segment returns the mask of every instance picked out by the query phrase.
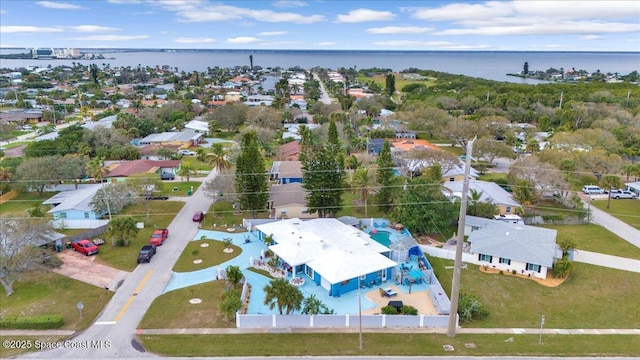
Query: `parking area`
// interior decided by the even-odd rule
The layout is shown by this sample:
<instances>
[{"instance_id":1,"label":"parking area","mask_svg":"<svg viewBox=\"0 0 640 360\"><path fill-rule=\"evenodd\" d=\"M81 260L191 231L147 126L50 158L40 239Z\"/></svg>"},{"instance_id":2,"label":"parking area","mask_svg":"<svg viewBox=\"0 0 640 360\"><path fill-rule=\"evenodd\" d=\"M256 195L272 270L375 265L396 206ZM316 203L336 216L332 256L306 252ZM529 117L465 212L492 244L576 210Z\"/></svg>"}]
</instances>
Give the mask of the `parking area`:
<instances>
[{"instance_id":1,"label":"parking area","mask_svg":"<svg viewBox=\"0 0 640 360\"><path fill-rule=\"evenodd\" d=\"M85 256L77 252L67 249L63 250L65 251L55 254L62 260L63 264L58 268L53 269L54 272L95 286L102 287L115 292L125 279L129 273L121 270L97 263L94 256Z\"/></svg>"}]
</instances>

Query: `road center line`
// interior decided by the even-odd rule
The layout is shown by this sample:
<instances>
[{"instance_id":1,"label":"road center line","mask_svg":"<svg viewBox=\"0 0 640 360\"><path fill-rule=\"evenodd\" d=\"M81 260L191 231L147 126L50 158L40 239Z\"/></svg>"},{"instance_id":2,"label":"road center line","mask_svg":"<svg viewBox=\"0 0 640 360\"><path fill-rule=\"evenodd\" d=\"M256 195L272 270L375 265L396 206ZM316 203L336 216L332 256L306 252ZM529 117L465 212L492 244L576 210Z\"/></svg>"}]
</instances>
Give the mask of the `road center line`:
<instances>
[{"instance_id":1,"label":"road center line","mask_svg":"<svg viewBox=\"0 0 640 360\"><path fill-rule=\"evenodd\" d=\"M128 308L133 301L135 297L140 291L153 272L151 268L141 281L136 289L135 288L134 294L131 295L123 307L117 315L114 320L114 322L117 322L122 316Z\"/></svg>"}]
</instances>

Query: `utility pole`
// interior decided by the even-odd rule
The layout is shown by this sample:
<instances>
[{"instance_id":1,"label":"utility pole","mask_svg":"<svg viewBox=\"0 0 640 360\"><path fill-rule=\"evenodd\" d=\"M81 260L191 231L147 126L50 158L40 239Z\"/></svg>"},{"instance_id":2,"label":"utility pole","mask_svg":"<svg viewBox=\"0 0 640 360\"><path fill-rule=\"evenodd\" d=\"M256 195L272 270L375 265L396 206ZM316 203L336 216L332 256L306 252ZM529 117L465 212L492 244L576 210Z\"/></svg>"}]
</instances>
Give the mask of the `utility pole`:
<instances>
[{"instance_id":1,"label":"utility pole","mask_svg":"<svg viewBox=\"0 0 640 360\"><path fill-rule=\"evenodd\" d=\"M560 97L560 101L559 106L560 110L562 108L563 100L563 92L561 92Z\"/></svg>"},{"instance_id":2,"label":"utility pole","mask_svg":"<svg viewBox=\"0 0 640 360\"><path fill-rule=\"evenodd\" d=\"M461 202L459 216L456 244L455 260L454 267L454 273L452 283L452 287L449 318L447 335L454 338L456 329L460 284L462 261L462 255L464 238L465 220L467 208L470 170L473 145L475 138L467 143L464 176Z\"/></svg>"}]
</instances>

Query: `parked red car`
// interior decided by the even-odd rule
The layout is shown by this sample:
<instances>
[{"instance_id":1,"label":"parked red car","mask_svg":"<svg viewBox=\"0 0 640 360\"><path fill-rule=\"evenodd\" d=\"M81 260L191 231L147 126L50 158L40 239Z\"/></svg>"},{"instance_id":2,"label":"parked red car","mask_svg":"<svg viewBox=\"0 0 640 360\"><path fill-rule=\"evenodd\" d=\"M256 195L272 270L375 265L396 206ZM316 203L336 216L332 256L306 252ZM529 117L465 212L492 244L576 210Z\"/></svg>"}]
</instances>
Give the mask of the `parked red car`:
<instances>
[{"instance_id":1,"label":"parked red car","mask_svg":"<svg viewBox=\"0 0 640 360\"><path fill-rule=\"evenodd\" d=\"M87 256L91 255L96 254L99 252L98 246L89 240L85 239L80 240L74 241L70 243L71 246L74 250L86 255Z\"/></svg>"},{"instance_id":2,"label":"parked red car","mask_svg":"<svg viewBox=\"0 0 640 360\"><path fill-rule=\"evenodd\" d=\"M150 239L150 244L157 246L159 246L163 244L164 240L168 237L169 231L168 229L156 229L152 235Z\"/></svg>"},{"instance_id":3,"label":"parked red car","mask_svg":"<svg viewBox=\"0 0 640 360\"><path fill-rule=\"evenodd\" d=\"M205 215L203 211L197 211L193 216L192 220L195 222L202 222L204 219Z\"/></svg>"}]
</instances>

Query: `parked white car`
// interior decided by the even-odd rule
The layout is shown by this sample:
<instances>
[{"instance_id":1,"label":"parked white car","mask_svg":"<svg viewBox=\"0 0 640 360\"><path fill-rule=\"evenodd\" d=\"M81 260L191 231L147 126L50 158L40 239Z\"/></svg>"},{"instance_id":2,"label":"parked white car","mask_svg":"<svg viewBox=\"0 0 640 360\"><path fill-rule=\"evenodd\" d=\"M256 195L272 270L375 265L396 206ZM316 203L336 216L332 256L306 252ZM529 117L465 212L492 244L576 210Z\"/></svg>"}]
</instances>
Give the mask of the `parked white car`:
<instances>
[{"instance_id":1,"label":"parked white car","mask_svg":"<svg viewBox=\"0 0 640 360\"><path fill-rule=\"evenodd\" d=\"M586 185L588 186L583 186L582 191L585 194L605 194L606 192L604 190L597 186L593 185Z\"/></svg>"},{"instance_id":2,"label":"parked white car","mask_svg":"<svg viewBox=\"0 0 640 360\"><path fill-rule=\"evenodd\" d=\"M194 151L183 149L184 150L179 150L178 153L179 154L183 156L194 156L196 153Z\"/></svg>"},{"instance_id":3,"label":"parked white car","mask_svg":"<svg viewBox=\"0 0 640 360\"><path fill-rule=\"evenodd\" d=\"M634 193L630 191L613 189L612 191L611 189L611 198L618 199L635 199L636 197L635 193Z\"/></svg>"}]
</instances>

